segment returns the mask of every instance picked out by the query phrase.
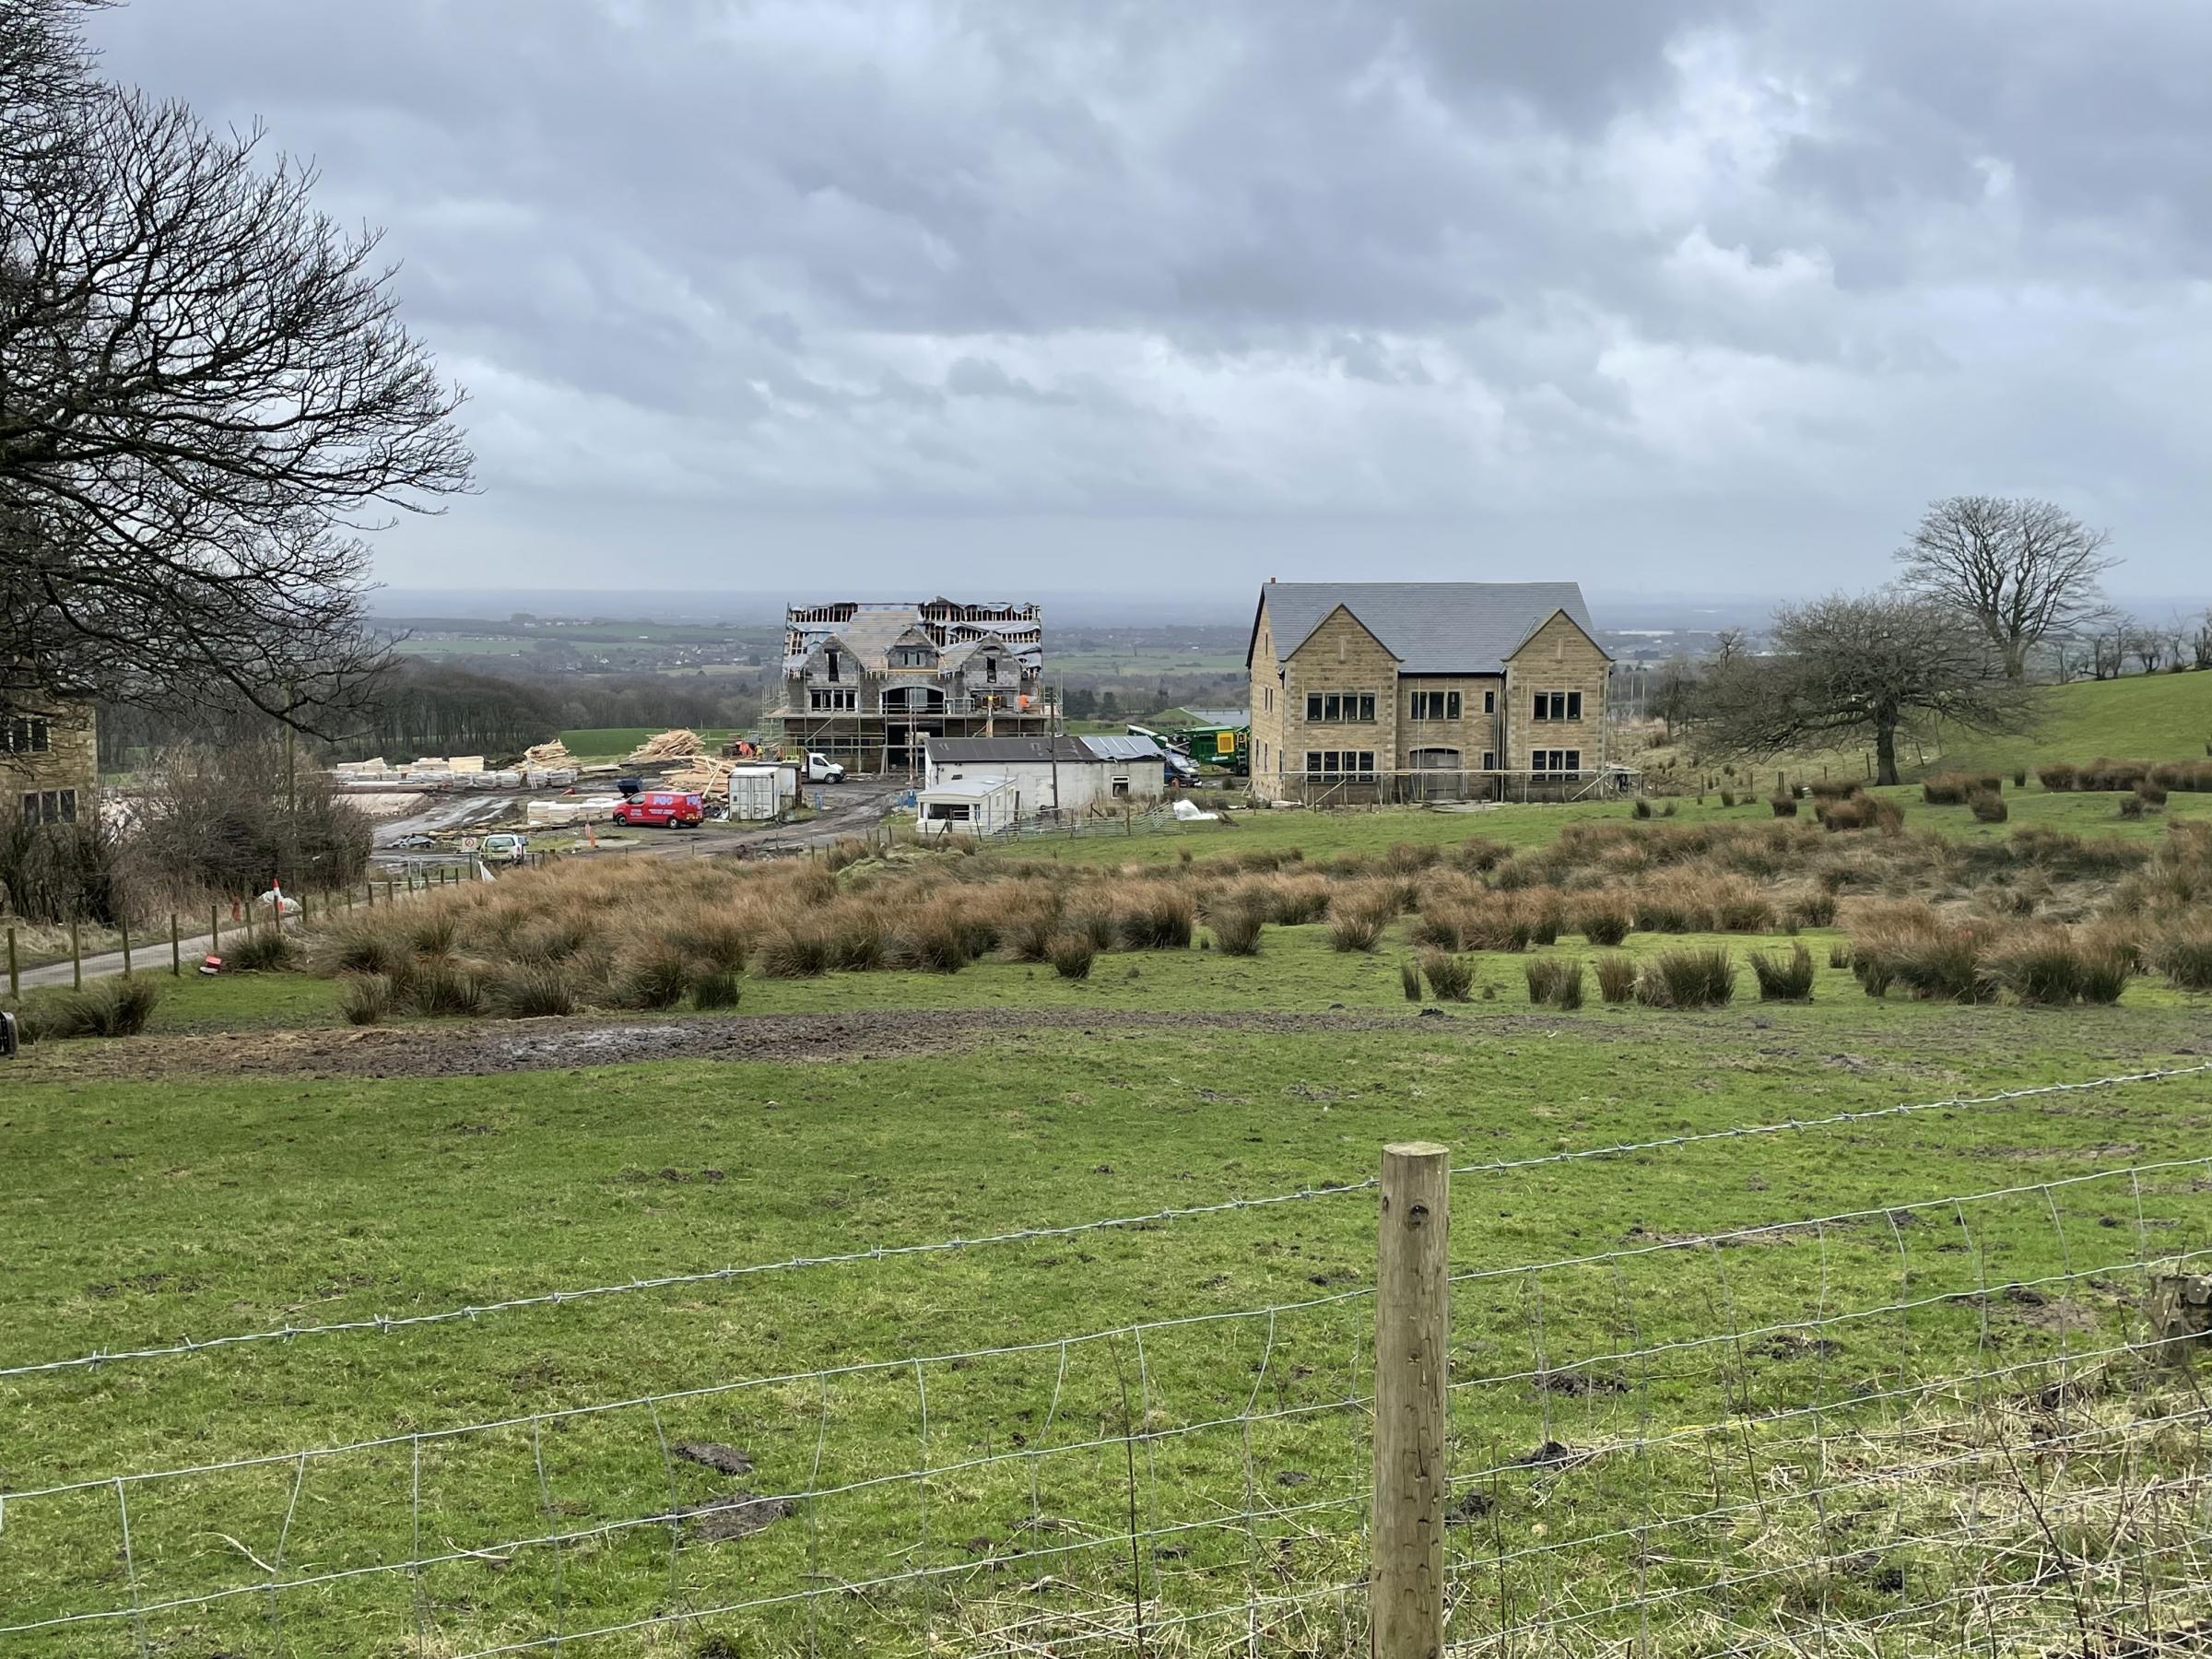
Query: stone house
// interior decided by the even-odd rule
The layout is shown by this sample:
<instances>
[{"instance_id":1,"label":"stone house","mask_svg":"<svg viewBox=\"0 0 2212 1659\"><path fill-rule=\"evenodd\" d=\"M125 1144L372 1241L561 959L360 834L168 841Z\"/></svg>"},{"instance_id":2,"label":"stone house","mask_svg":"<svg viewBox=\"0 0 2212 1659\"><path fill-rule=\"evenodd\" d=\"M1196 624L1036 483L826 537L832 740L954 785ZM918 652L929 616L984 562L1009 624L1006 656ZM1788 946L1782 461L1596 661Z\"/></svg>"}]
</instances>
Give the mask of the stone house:
<instances>
[{"instance_id":1,"label":"stone house","mask_svg":"<svg viewBox=\"0 0 2212 1659\"><path fill-rule=\"evenodd\" d=\"M1449 798L1561 798L1582 792L1606 763L1606 694L1611 658L1599 644L1578 583L1569 582L1271 582L1262 588L1249 645L1252 789L1258 797L1331 804Z\"/></svg>"},{"instance_id":2,"label":"stone house","mask_svg":"<svg viewBox=\"0 0 2212 1659\"><path fill-rule=\"evenodd\" d=\"M0 810L9 821L29 824L91 822L97 818L98 770L95 715L91 705L57 700L52 708L39 713L20 711L0 713Z\"/></svg>"}]
</instances>

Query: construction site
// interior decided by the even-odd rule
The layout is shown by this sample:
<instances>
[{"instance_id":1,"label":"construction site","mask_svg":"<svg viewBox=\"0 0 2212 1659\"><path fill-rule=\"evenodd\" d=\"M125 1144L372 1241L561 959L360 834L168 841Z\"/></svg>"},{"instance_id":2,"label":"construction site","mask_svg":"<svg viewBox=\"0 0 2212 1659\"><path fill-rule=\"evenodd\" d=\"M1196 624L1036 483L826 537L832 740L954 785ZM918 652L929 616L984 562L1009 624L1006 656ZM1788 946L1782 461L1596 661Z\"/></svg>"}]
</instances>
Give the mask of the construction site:
<instances>
[{"instance_id":1,"label":"construction site","mask_svg":"<svg viewBox=\"0 0 2212 1659\"><path fill-rule=\"evenodd\" d=\"M764 711L761 724L769 741L823 754L858 771L921 774L929 738L1042 735L1052 732L1057 710L1044 683L1041 607L1033 604L960 603L939 596L923 602L847 601L786 609L781 706Z\"/></svg>"}]
</instances>

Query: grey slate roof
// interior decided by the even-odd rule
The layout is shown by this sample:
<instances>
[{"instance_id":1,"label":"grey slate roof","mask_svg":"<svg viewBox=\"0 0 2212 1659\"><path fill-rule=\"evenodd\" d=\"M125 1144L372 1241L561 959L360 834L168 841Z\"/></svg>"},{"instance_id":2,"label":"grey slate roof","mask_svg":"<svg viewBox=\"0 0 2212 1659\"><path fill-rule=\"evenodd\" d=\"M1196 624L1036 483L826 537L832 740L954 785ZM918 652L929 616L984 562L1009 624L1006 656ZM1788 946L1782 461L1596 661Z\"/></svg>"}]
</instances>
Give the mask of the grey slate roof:
<instances>
[{"instance_id":1,"label":"grey slate roof","mask_svg":"<svg viewBox=\"0 0 2212 1659\"><path fill-rule=\"evenodd\" d=\"M1159 750L1150 740L1126 737L1093 737L1062 735L1055 737L1039 736L986 737L931 737L926 749L932 764L967 764L1023 761L1059 761L1088 764L1105 759L1160 759Z\"/></svg>"},{"instance_id":2,"label":"grey slate roof","mask_svg":"<svg viewBox=\"0 0 2212 1659\"><path fill-rule=\"evenodd\" d=\"M1400 660L1403 674L1502 673L1506 659L1555 612L1563 610L1588 634L1595 632L1578 583L1563 582L1270 582L1262 589L1261 603L1272 616L1277 658L1286 660L1340 604Z\"/></svg>"}]
</instances>

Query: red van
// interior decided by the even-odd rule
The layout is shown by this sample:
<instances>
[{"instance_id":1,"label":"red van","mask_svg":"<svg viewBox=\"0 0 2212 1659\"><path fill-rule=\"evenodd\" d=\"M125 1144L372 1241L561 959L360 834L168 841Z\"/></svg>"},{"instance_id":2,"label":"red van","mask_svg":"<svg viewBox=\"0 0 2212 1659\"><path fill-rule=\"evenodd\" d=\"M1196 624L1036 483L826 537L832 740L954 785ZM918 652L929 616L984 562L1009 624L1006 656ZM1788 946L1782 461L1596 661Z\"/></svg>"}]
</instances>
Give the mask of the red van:
<instances>
[{"instance_id":1,"label":"red van","mask_svg":"<svg viewBox=\"0 0 2212 1659\"><path fill-rule=\"evenodd\" d=\"M619 824L682 828L699 827L703 821L703 799L701 794L665 791L645 791L625 799L613 808L613 821Z\"/></svg>"}]
</instances>

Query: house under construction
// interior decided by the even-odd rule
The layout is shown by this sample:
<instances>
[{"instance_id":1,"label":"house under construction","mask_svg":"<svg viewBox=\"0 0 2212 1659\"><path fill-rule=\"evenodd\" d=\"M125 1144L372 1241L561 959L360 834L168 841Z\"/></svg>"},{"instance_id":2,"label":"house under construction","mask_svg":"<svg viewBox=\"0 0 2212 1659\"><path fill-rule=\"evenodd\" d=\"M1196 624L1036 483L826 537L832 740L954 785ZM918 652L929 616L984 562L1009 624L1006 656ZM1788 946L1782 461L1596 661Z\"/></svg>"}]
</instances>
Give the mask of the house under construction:
<instances>
[{"instance_id":1,"label":"house under construction","mask_svg":"<svg viewBox=\"0 0 2212 1659\"><path fill-rule=\"evenodd\" d=\"M1042 735L1052 730L1053 714L1042 684L1041 616L1036 605L964 604L939 597L924 602L847 602L787 608L782 707L763 712L764 735L793 746L819 751L860 771L922 770L928 737Z\"/></svg>"}]
</instances>

